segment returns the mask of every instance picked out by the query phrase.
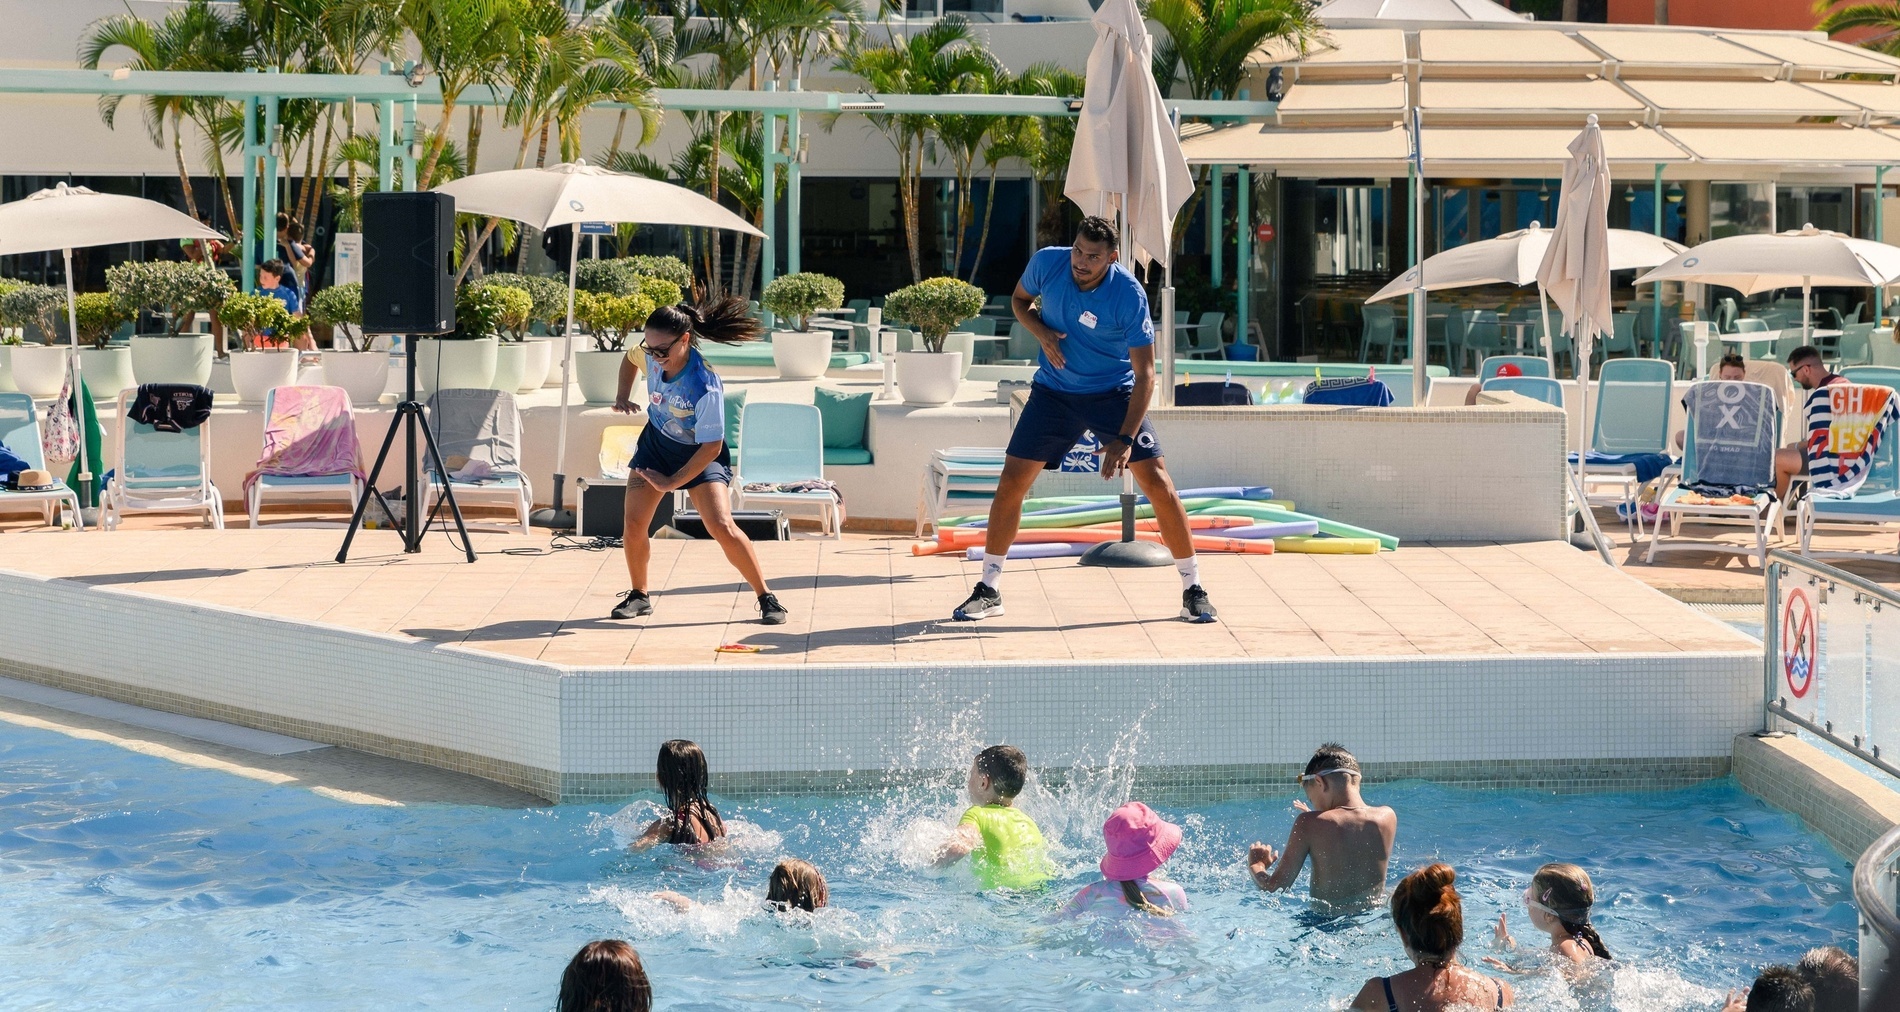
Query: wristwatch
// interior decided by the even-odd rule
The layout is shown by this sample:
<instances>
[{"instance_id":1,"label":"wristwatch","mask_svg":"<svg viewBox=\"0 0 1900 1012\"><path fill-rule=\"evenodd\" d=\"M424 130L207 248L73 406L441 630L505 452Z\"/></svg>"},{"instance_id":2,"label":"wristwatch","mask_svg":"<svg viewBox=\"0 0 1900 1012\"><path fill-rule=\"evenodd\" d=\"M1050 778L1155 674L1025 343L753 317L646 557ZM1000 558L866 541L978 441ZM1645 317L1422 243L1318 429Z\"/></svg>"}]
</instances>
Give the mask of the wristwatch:
<instances>
[{"instance_id":1,"label":"wristwatch","mask_svg":"<svg viewBox=\"0 0 1900 1012\"><path fill-rule=\"evenodd\" d=\"M1134 441L1132 437L1126 434L1118 434L1111 438L1132 448Z\"/></svg>"}]
</instances>

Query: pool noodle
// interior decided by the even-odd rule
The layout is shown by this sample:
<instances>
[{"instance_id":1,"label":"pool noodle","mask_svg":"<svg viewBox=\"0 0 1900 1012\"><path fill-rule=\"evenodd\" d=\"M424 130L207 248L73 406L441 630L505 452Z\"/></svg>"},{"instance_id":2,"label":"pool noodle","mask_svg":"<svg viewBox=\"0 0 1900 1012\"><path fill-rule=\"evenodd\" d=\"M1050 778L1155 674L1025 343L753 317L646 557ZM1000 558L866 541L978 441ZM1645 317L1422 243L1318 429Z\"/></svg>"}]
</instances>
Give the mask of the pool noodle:
<instances>
[{"instance_id":1,"label":"pool noodle","mask_svg":"<svg viewBox=\"0 0 1900 1012\"><path fill-rule=\"evenodd\" d=\"M1258 521L1254 518L1213 514L1189 514L1187 518L1189 529L1193 531L1218 530L1223 531L1257 525ZM1153 517L1136 519L1135 524L1137 531L1160 531L1159 521ZM1095 524L1081 525L1073 529L1120 529L1121 521L1119 517L1114 520Z\"/></svg>"},{"instance_id":2,"label":"pool noodle","mask_svg":"<svg viewBox=\"0 0 1900 1012\"><path fill-rule=\"evenodd\" d=\"M1069 530L1025 530L1018 533L1016 543L1056 543L1060 542L1095 543L1120 540L1120 532L1111 530ZM1272 541L1229 538L1196 534L1191 540L1196 551L1225 551L1246 554L1271 554ZM968 528L952 528L939 531L937 547L922 542L912 545L913 555L938 554L933 548L947 546L959 549L982 543L986 531ZM1150 532L1137 532L1137 540L1160 542L1160 535Z\"/></svg>"},{"instance_id":3,"label":"pool noodle","mask_svg":"<svg viewBox=\"0 0 1900 1012\"><path fill-rule=\"evenodd\" d=\"M1021 521L1022 528L1047 529L1078 527L1120 519L1123 511L1118 503L1110 501L1088 504L1086 508L1024 514ZM1246 516L1251 515L1242 510L1226 510L1227 505L1254 507L1263 501L1198 497L1184 500L1184 506L1189 513L1219 513ZM987 528L987 517L948 518L939 522L940 527ZM1135 506L1136 519L1154 518L1153 506L1143 501Z\"/></svg>"},{"instance_id":4,"label":"pool noodle","mask_svg":"<svg viewBox=\"0 0 1900 1012\"><path fill-rule=\"evenodd\" d=\"M1381 549L1380 541L1372 538L1320 538L1300 536L1274 538L1277 552L1300 554L1377 554Z\"/></svg>"},{"instance_id":5,"label":"pool noodle","mask_svg":"<svg viewBox=\"0 0 1900 1012\"><path fill-rule=\"evenodd\" d=\"M1255 503L1230 503L1221 511L1225 513L1254 516L1265 522L1310 521L1318 523L1320 533L1333 537L1357 539L1371 538L1378 540L1384 550L1395 550L1400 546L1398 538L1367 529L1324 518Z\"/></svg>"},{"instance_id":6,"label":"pool noodle","mask_svg":"<svg viewBox=\"0 0 1900 1012\"><path fill-rule=\"evenodd\" d=\"M1068 543L1028 543L1012 545L1007 555L1008 559L1029 559L1070 557L1082 555L1090 546L1086 544ZM984 546L971 546L964 549L966 561L981 561L985 552Z\"/></svg>"},{"instance_id":7,"label":"pool noodle","mask_svg":"<svg viewBox=\"0 0 1900 1012\"><path fill-rule=\"evenodd\" d=\"M1221 536L1226 537L1248 539L1274 539L1298 536L1310 536L1318 533L1318 524L1314 521L1290 521L1274 523L1255 523L1251 526L1227 528L1221 531Z\"/></svg>"},{"instance_id":8,"label":"pool noodle","mask_svg":"<svg viewBox=\"0 0 1900 1012\"><path fill-rule=\"evenodd\" d=\"M1076 512L1087 512L1107 506L1119 509L1119 494L1087 496L1049 497L1027 499L1023 505L1023 516L1050 516ZM1213 501L1271 502L1272 488L1264 486L1225 486L1181 490L1177 493L1182 500L1199 499ZM944 518L938 522L946 526L967 526L986 517L973 514L964 516ZM1146 495L1137 495L1137 506L1149 505Z\"/></svg>"}]
</instances>

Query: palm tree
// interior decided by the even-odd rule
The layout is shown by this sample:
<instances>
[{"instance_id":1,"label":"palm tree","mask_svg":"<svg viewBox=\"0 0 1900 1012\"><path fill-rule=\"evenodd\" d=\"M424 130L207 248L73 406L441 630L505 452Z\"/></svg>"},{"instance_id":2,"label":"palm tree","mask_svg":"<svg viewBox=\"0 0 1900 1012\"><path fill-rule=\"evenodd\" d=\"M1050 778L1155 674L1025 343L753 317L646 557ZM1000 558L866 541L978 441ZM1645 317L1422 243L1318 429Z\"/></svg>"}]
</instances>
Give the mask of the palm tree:
<instances>
[{"instance_id":1,"label":"palm tree","mask_svg":"<svg viewBox=\"0 0 1900 1012\"><path fill-rule=\"evenodd\" d=\"M1873 29L1878 33L1860 42L1862 46L1891 55L1900 56L1900 2L1889 0L1883 2L1855 3L1832 10L1837 0L1818 0L1814 5L1814 13L1823 17L1815 28L1831 35L1844 31L1859 29Z\"/></svg>"},{"instance_id":2,"label":"palm tree","mask_svg":"<svg viewBox=\"0 0 1900 1012\"><path fill-rule=\"evenodd\" d=\"M453 112L462 93L473 84L494 84L500 66L509 53L515 32L513 16L518 5L507 0L351 0L356 3L388 4L393 22L413 39L426 65L438 78L441 96L440 117L426 144L425 158L418 172L417 188L425 190L437 182L438 164L449 142L448 133Z\"/></svg>"},{"instance_id":3,"label":"palm tree","mask_svg":"<svg viewBox=\"0 0 1900 1012\"><path fill-rule=\"evenodd\" d=\"M1063 192L1078 121L1074 116L1037 118L1034 141L1024 139L1025 159L1031 171L1033 184L1042 189L1042 214L1037 226L1037 245L1055 245L1064 241L1065 210ZM1057 97L1074 98L1083 95L1084 80L1081 74L1051 63L1038 63L1026 69L1018 82L1019 93Z\"/></svg>"},{"instance_id":4,"label":"palm tree","mask_svg":"<svg viewBox=\"0 0 1900 1012\"><path fill-rule=\"evenodd\" d=\"M399 33L388 5L338 3L327 6L318 17L310 66L314 71L338 74L360 74L372 58L395 47ZM335 155L335 104L326 103L324 107L324 140L315 175L322 182L315 186L306 185L298 216L309 233L319 207L321 190L327 186L337 162ZM357 135L357 103L349 102L346 109L343 131L345 141ZM355 162L345 162L351 190L355 190L358 167Z\"/></svg>"},{"instance_id":5,"label":"palm tree","mask_svg":"<svg viewBox=\"0 0 1900 1012\"><path fill-rule=\"evenodd\" d=\"M991 132L1004 118L997 115L947 114L936 116L936 134L940 147L950 155L957 193L952 275L962 271L966 235L974 217L972 185L978 162L986 151L985 143ZM967 79L960 90L976 93L1005 94L1013 87L1013 76L991 56L987 65ZM992 189L995 165L990 164Z\"/></svg>"},{"instance_id":6,"label":"palm tree","mask_svg":"<svg viewBox=\"0 0 1900 1012\"><path fill-rule=\"evenodd\" d=\"M216 57L232 27L206 0L191 0L185 6L176 8L155 24L131 14L113 15L95 23L79 47L79 61L84 68L97 70L106 52L118 46L130 50L131 58L120 65L129 70L178 71L226 69ZM147 131L156 146L165 146L167 124L187 212L195 217L199 214L184 153L182 129L185 119L193 119L208 100L185 96L153 96L147 96L140 102ZM98 101L101 118L109 128L114 126L122 95L102 95Z\"/></svg>"},{"instance_id":7,"label":"palm tree","mask_svg":"<svg viewBox=\"0 0 1900 1012\"><path fill-rule=\"evenodd\" d=\"M853 44L836 66L862 79L871 91L894 94L945 94L962 90L968 80L985 72L994 62L961 16L951 14L903 40L892 38L888 44L872 46ZM937 117L918 114L871 114L866 117L894 148L899 160L899 196L913 281L923 280L921 261L920 190L926 140L938 126Z\"/></svg>"},{"instance_id":8,"label":"palm tree","mask_svg":"<svg viewBox=\"0 0 1900 1012\"><path fill-rule=\"evenodd\" d=\"M998 169L1003 161L1013 159L1033 165L1033 159L1044 143L1037 117L1011 116L998 118L988 131L983 157L989 168L983 220L975 253L971 263L969 280L974 283L986 249L995 205L995 188Z\"/></svg>"}]
</instances>

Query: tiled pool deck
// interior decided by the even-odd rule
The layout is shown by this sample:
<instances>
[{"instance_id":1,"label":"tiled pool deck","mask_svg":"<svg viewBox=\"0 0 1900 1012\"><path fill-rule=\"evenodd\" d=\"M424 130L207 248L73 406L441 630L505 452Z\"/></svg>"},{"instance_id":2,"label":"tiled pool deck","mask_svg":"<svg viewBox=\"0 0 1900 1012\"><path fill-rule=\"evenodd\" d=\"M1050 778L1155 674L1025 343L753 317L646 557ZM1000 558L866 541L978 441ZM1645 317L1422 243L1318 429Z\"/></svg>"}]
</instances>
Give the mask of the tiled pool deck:
<instances>
[{"instance_id":1,"label":"tiled pool deck","mask_svg":"<svg viewBox=\"0 0 1900 1012\"><path fill-rule=\"evenodd\" d=\"M437 535L421 556L402 556L388 532L364 531L348 564L332 563L339 531L234 529L226 532L174 530L0 538L0 568L369 632L389 633L562 665L666 667L705 663L769 664L1127 661L1731 651L1753 646L1741 636L1561 543L1416 545L1376 556L1203 556L1203 578L1223 616L1219 625L1193 627L1177 620L1179 581L1172 569L1116 571L1082 568L1067 559L1011 563L1003 581L1008 614L976 625L945 620L977 577L978 565L942 557L913 557L909 539L852 535L835 542L803 539L758 545L767 576L793 616L782 628L758 625L751 596L710 542L654 541L655 616L633 623L603 618L628 583L619 551L549 550L546 536L476 535L479 563L468 565ZM715 646L737 642L764 647L759 654L714 653Z\"/></svg>"}]
</instances>

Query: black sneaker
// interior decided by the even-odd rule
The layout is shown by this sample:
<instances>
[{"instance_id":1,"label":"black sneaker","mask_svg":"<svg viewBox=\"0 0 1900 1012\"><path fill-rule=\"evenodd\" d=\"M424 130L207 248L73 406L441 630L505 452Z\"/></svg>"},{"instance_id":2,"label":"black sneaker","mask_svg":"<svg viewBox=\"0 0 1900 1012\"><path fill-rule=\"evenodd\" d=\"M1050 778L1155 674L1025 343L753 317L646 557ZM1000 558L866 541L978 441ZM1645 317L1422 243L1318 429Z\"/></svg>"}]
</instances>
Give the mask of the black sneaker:
<instances>
[{"instance_id":1,"label":"black sneaker","mask_svg":"<svg viewBox=\"0 0 1900 1012\"><path fill-rule=\"evenodd\" d=\"M1182 619L1192 623L1211 623L1217 621L1217 611L1211 604L1207 594L1201 586L1197 584L1183 591L1183 603L1180 615Z\"/></svg>"},{"instance_id":2,"label":"black sneaker","mask_svg":"<svg viewBox=\"0 0 1900 1012\"><path fill-rule=\"evenodd\" d=\"M626 619L646 616L652 614L652 605L646 594L639 590L629 590L610 613L612 619Z\"/></svg>"},{"instance_id":3,"label":"black sneaker","mask_svg":"<svg viewBox=\"0 0 1900 1012\"><path fill-rule=\"evenodd\" d=\"M954 610L953 619L957 621L972 621L1005 614L1000 592L985 583L979 582L968 599Z\"/></svg>"},{"instance_id":4,"label":"black sneaker","mask_svg":"<svg viewBox=\"0 0 1900 1012\"><path fill-rule=\"evenodd\" d=\"M784 624L788 617L788 611L778 600L774 594L768 592L758 596L758 603L761 613L761 620L763 624L772 625Z\"/></svg>"}]
</instances>

